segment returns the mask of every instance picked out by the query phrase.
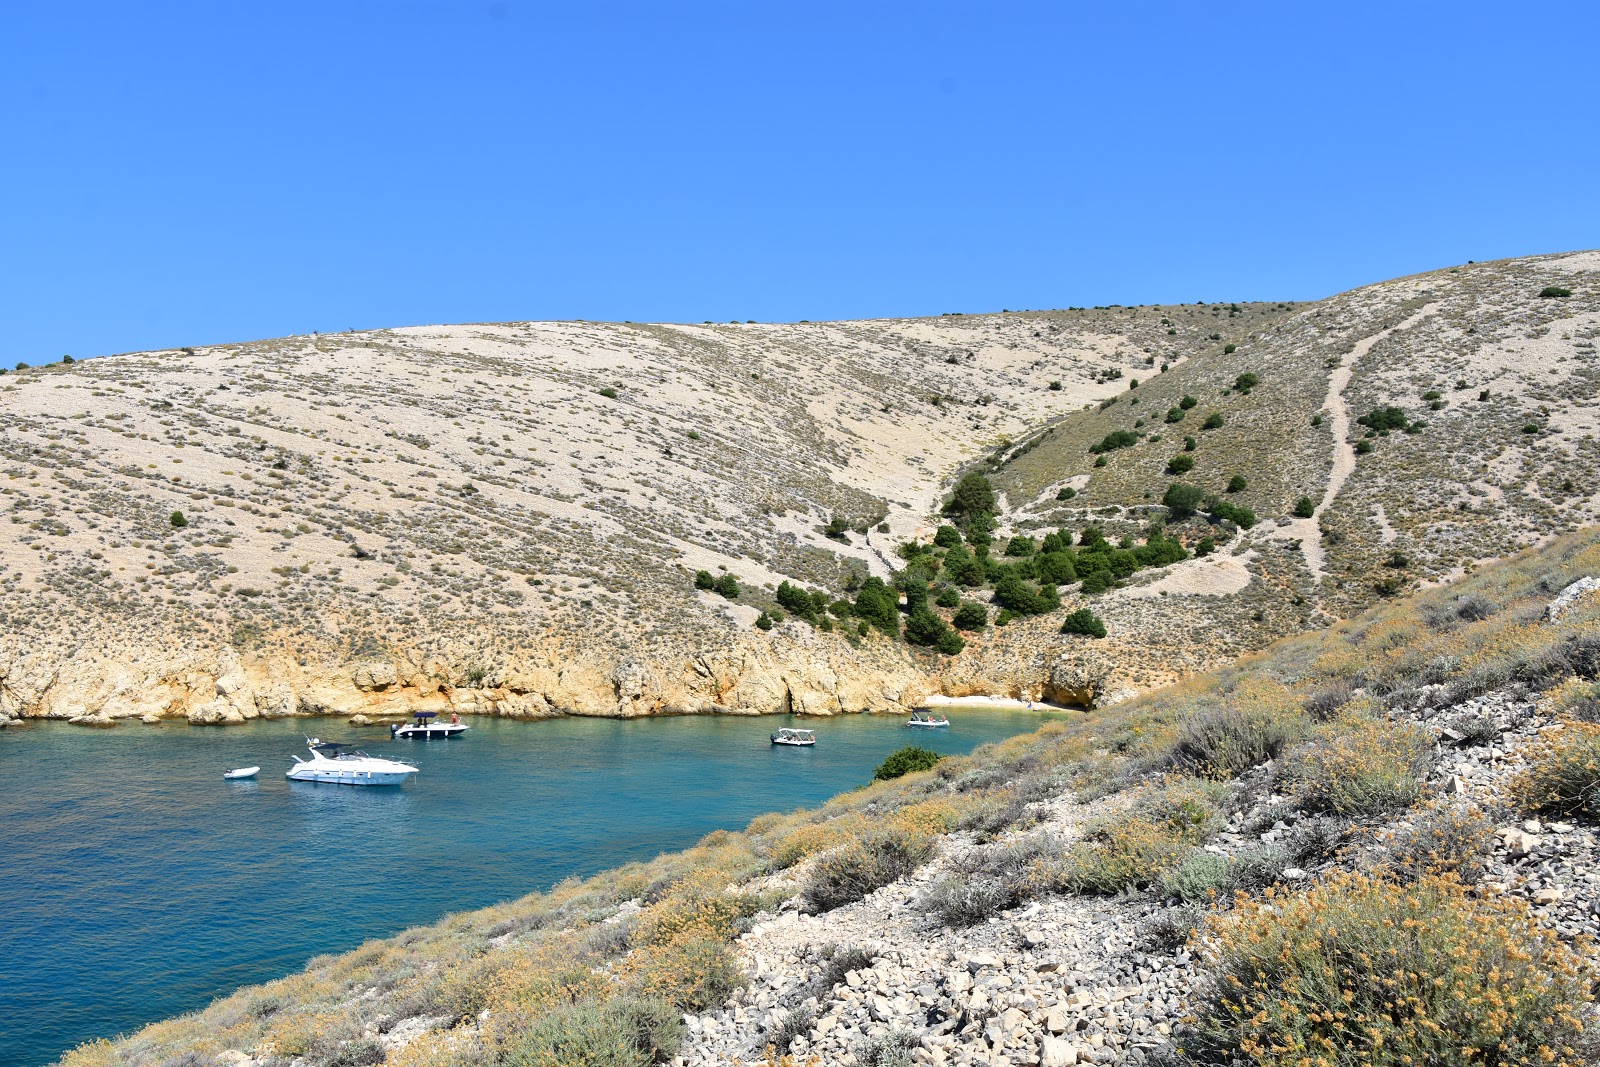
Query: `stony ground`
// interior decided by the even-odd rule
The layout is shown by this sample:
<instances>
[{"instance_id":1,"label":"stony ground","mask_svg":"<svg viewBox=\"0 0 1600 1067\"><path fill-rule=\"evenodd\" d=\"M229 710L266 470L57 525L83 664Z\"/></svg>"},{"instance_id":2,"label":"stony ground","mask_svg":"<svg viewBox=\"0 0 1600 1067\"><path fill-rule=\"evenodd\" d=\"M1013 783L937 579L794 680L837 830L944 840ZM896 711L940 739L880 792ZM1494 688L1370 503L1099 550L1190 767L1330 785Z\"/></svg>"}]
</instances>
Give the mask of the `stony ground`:
<instances>
[{"instance_id":1,"label":"stony ground","mask_svg":"<svg viewBox=\"0 0 1600 1067\"><path fill-rule=\"evenodd\" d=\"M942 926L925 911L925 894L976 844L960 835L947 840L937 861L860 902L817 916L790 907L762 919L739 943L740 955L754 981L722 1010L689 1019L691 1037L675 1064L704 1066L765 1061L766 1049L794 1013L815 1013L791 1048L798 1061L846 1065L869 1062L873 1047L902 1047L914 1063L1045 1065L1144 1063L1182 1022L1197 986L1191 946L1153 938L1151 920L1165 910L1162 900L1052 896L1009 910L973 928L954 930ZM1499 821L1478 891L1523 898L1540 921L1569 942L1600 937L1600 842L1590 827L1512 817L1502 791L1531 741L1563 727L1516 690L1505 690L1452 706L1429 706L1428 693L1400 718L1432 729L1439 741L1432 785L1446 803L1476 806ZM1270 790L1271 768L1265 765L1241 789L1232 822L1207 848L1226 855L1281 841L1293 832L1299 816ZM1088 818L1105 817L1116 797L1085 806L1061 798L1039 806L1041 823L1017 834L1051 833L1065 845ZM1287 883L1307 882L1327 866L1362 867L1382 861L1384 834L1371 827L1334 860L1281 874ZM862 963L829 989L817 987L833 953L863 952ZM1468 739L1455 727L1465 718L1493 725ZM1403 818L1386 829L1399 832L1408 825Z\"/></svg>"}]
</instances>

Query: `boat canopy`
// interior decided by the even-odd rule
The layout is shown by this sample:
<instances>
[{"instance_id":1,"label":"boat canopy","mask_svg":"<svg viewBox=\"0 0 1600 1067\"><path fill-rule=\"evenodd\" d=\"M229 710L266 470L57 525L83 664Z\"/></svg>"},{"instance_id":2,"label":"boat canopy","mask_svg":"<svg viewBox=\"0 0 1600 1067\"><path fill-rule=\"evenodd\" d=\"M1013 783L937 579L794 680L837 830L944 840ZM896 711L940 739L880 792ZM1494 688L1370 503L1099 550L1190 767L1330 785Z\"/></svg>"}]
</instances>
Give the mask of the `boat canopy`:
<instances>
[{"instance_id":1,"label":"boat canopy","mask_svg":"<svg viewBox=\"0 0 1600 1067\"><path fill-rule=\"evenodd\" d=\"M438 712L425 711L415 713L415 718L420 721L424 721L437 716Z\"/></svg>"},{"instance_id":2,"label":"boat canopy","mask_svg":"<svg viewBox=\"0 0 1600 1067\"><path fill-rule=\"evenodd\" d=\"M812 735L815 730L800 728L791 728L785 727L778 730L779 734L796 735Z\"/></svg>"},{"instance_id":3,"label":"boat canopy","mask_svg":"<svg viewBox=\"0 0 1600 1067\"><path fill-rule=\"evenodd\" d=\"M341 752L354 750L355 746L350 743L326 742L319 742L310 746L313 750L326 753L330 755L336 755Z\"/></svg>"}]
</instances>

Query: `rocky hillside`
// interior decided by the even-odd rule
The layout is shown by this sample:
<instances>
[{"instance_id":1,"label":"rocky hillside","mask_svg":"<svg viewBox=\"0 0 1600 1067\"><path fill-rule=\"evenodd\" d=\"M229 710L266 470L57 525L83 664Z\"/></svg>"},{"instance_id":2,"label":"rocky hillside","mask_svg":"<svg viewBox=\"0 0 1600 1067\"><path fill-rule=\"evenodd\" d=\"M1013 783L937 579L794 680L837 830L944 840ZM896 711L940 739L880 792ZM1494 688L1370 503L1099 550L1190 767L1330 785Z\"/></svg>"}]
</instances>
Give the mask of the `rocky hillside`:
<instances>
[{"instance_id":1,"label":"rocky hillside","mask_svg":"<svg viewBox=\"0 0 1600 1067\"><path fill-rule=\"evenodd\" d=\"M1202 669L1425 580L1435 580L1592 518L1595 509L1600 255L1580 253L1447 269L1307 304L1238 304L953 315L921 320L792 325L519 323L389 330L116 356L5 374L0 392L0 717L232 721L264 714L449 710L521 716L717 711L826 713L895 707L937 691L1100 701ZM931 539L944 493L962 471L985 470L1002 492L998 535L1100 526L1114 539L1168 518L1166 487L1182 479L1261 518L1249 529L1206 510L1171 525L1190 551L1209 536L1219 551L1133 576L1092 597L1066 584L1059 610L970 633L959 656L918 649L847 619L820 628L792 618L764 631L782 581L841 599L901 566L901 542ZM1109 631L1103 640L1058 634L1062 616L1089 601ZM1401 417L1367 443L1358 418L1392 406ZM735 598L693 587L695 572L737 581ZM1089 452L1118 430L1135 438L1128 446ZM1168 473L1181 452L1193 470ZM1291 515L1304 495L1314 517Z\"/></svg>"},{"instance_id":2,"label":"rocky hillside","mask_svg":"<svg viewBox=\"0 0 1600 1067\"><path fill-rule=\"evenodd\" d=\"M395 1067L795 1065L1070 1067L1075 1064L1592 1064L1600 887L1596 769L1600 764L1600 537L1593 528L1327 630L1282 641L1240 664L838 797L820 810L758 817L743 833L714 832L697 847L311 962L302 973L219 1000L202 1012L73 1051L66 1067L329 1067L383 1063Z\"/></svg>"}]
</instances>

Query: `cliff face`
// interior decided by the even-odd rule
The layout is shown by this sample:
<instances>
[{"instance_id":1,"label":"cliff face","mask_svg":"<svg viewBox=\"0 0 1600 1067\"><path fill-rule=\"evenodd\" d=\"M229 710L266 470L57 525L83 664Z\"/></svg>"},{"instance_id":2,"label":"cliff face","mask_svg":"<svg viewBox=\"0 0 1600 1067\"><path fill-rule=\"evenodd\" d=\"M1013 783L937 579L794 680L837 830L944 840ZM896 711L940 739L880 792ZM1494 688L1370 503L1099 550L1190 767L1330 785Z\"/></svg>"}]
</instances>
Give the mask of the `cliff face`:
<instances>
[{"instance_id":1,"label":"cliff face","mask_svg":"<svg viewBox=\"0 0 1600 1067\"><path fill-rule=\"evenodd\" d=\"M1311 305L1195 305L776 326L516 323L388 330L109 357L0 376L0 716L102 721L167 717L219 723L261 714L449 711L520 716L874 710L901 707L935 691L1101 701L1206 668L1420 581L1438 580L1592 518L1599 500L1600 255L1578 253L1442 271L1370 287ZM977 466L1002 490L1002 534L1098 526L1115 541L1167 518L1161 494L1176 477L1253 510L1263 521L1245 532L1192 519L1171 527L1191 547L1211 535L1221 547L1091 599L1110 632L1103 642L1058 634L1059 614L977 634L957 658L791 621L764 632L753 625L784 579L836 598L898 566L897 545L933 534L939 500L955 474ZM1366 438L1362 415L1396 405L1413 431ZM692 588L696 570L737 578L736 601ZM1096 456L1088 446L1120 429L1138 443ZM1066 587L1064 611L1088 601ZM1303 495L1315 517L1293 515ZM1170 473L1181 452L1193 470Z\"/></svg>"}]
</instances>

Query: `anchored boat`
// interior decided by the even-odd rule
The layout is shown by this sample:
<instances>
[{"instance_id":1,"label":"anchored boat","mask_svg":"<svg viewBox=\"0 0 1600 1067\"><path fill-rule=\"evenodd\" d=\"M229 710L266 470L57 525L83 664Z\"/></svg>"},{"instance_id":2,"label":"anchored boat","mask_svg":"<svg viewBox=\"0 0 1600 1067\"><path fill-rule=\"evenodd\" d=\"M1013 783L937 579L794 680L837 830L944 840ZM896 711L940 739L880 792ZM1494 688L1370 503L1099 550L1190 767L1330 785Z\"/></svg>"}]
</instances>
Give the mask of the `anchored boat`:
<instances>
[{"instance_id":1,"label":"anchored boat","mask_svg":"<svg viewBox=\"0 0 1600 1067\"><path fill-rule=\"evenodd\" d=\"M224 772L223 777L229 780L241 780L254 778L260 771L260 766L251 766L253 767L238 768L230 770Z\"/></svg>"},{"instance_id":2,"label":"anchored boat","mask_svg":"<svg viewBox=\"0 0 1600 1067\"><path fill-rule=\"evenodd\" d=\"M412 724L391 724L390 728L391 736L395 738L425 739L446 738L457 736L469 729L468 725L460 722L458 716L452 715L450 721L433 721L438 717L436 712L416 712Z\"/></svg>"},{"instance_id":3,"label":"anchored boat","mask_svg":"<svg viewBox=\"0 0 1600 1067\"><path fill-rule=\"evenodd\" d=\"M289 780L363 786L401 785L419 769L405 762L373 757L351 745L308 738L307 743L312 755L308 761L294 756L296 763L285 775Z\"/></svg>"},{"instance_id":4,"label":"anchored boat","mask_svg":"<svg viewBox=\"0 0 1600 1067\"><path fill-rule=\"evenodd\" d=\"M935 716L929 711L921 709L912 710L911 716L905 724L909 727L922 727L927 728L948 727L950 723L947 717Z\"/></svg>"},{"instance_id":5,"label":"anchored boat","mask_svg":"<svg viewBox=\"0 0 1600 1067\"><path fill-rule=\"evenodd\" d=\"M814 731L809 729L781 728L771 735L771 744L776 745L802 747L815 745L816 741Z\"/></svg>"}]
</instances>

